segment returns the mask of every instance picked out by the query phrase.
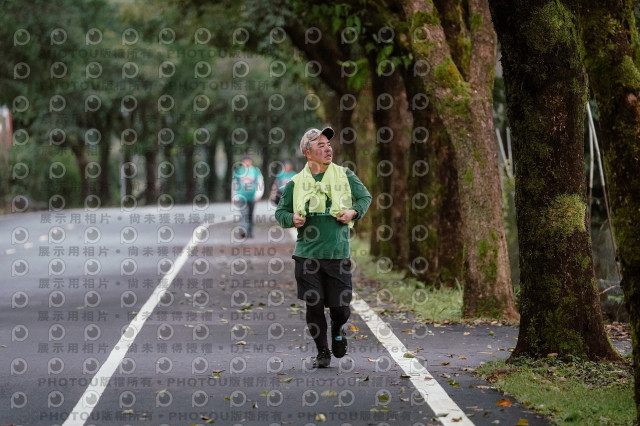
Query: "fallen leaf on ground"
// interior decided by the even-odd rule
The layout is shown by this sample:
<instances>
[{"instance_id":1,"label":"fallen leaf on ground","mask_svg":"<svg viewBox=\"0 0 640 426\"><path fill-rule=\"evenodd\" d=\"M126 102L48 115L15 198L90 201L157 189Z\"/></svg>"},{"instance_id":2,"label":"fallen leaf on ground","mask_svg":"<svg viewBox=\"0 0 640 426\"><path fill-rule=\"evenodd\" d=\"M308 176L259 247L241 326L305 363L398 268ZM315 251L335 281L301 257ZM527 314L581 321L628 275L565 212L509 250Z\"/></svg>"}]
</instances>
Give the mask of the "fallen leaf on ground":
<instances>
[{"instance_id":1,"label":"fallen leaf on ground","mask_svg":"<svg viewBox=\"0 0 640 426\"><path fill-rule=\"evenodd\" d=\"M512 406L512 402L509 399L505 398L506 399L502 399L497 402L497 405L503 407L510 407Z\"/></svg>"},{"instance_id":2,"label":"fallen leaf on ground","mask_svg":"<svg viewBox=\"0 0 640 426\"><path fill-rule=\"evenodd\" d=\"M516 424L516 426L527 426L529 423L527 419L520 419Z\"/></svg>"}]
</instances>

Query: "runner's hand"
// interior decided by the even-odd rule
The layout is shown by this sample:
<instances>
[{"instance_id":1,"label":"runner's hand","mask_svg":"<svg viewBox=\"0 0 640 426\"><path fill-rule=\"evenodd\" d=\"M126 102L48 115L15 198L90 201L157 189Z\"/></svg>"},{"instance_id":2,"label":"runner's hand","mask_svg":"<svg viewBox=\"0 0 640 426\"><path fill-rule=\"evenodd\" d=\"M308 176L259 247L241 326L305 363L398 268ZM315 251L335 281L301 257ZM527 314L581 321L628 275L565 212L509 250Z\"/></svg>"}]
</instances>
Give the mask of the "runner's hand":
<instances>
[{"instance_id":1,"label":"runner's hand","mask_svg":"<svg viewBox=\"0 0 640 426\"><path fill-rule=\"evenodd\" d=\"M304 225L306 221L306 218L302 216L301 216L299 212L295 212L293 216L293 223L296 228L298 228Z\"/></svg>"},{"instance_id":2,"label":"runner's hand","mask_svg":"<svg viewBox=\"0 0 640 426\"><path fill-rule=\"evenodd\" d=\"M353 220L357 213L356 211L352 209L347 209L349 210L343 210L339 212L336 218L338 221L344 224L347 224Z\"/></svg>"}]
</instances>

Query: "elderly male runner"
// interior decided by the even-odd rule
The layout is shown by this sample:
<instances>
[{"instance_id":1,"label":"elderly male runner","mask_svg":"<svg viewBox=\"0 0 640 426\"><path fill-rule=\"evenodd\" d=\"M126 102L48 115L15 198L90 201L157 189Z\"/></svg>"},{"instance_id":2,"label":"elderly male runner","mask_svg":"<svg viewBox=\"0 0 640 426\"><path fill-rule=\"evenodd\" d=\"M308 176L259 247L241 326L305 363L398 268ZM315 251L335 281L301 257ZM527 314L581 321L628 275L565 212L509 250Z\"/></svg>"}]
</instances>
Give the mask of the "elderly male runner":
<instances>
[{"instance_id":1,"label":"elderly male runner","mask_svg":"<svg viewBox=\"0 0 640 426\"><path fill-rule=\"evenodd\" d=\"M362 218L370 205L372 197L357 176L350 170L332 163L332 148L329 141L334 135L334 130L328 127L322 130L314 129L308 130L301 139L300 150L307 160L306 166L287 183L275 214L277 220L283 228L297 227L296 247L293 255L298 297L306 302L306 321L319 353L314 362L314 367L326 368L331 364L331 352L339 359L346 354L347 342L343 326L351 315L350 305L352 294L349 230L354 220ZM324 307L329 307L331 320L331 351L327 344L327 324Z\"/></svg>"}]
</instances>

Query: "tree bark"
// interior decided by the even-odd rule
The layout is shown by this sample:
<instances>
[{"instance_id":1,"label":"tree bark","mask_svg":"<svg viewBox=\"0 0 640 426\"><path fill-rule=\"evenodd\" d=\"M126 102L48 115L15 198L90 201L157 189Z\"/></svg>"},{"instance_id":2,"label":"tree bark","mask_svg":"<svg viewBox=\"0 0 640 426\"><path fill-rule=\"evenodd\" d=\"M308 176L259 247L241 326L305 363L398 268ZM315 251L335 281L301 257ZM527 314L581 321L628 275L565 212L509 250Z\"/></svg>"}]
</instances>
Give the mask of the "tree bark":
<instances>
[{"instance_id":1,"label":"tree bark","mask_svg":"<svg viewBox=\"0 0 640 426\"><path fill-rule=\"evenodd\" d=\"M376 139L377 155L374 164L374 186L373 215L377 217L378 226L372 229L371 238L371 246L377 246L378 250L377 254L388 258L393 262L395 267L406 268L408 260L408 243L406 225L406 213L405 209L407 192L406 156L410 143L411 135L408 129L412 128L412 118L409 111L403 79L400 70L396 69L388 75L378 75L375 55L369 58L369 65L371 69L372 91L374 102L373 118L377 135Z\"/></svg>"},{"instance_id":2,"label":"tree bark","mask_svg":"<svg viewBox=\"0 0 640 426\"><path fill-rule=\"evenodd\" d=\"M467 317L474 316L487 316L514 319L518 317L514 306L502 212L502 203L492 117L492 90L496 50L496 41L486 0L474 0L468 2L469 17L466 21L470 36L468 54L468 80L452 58L452 52L436 8L433 3L414 0L403 0L402 5L411 30L411 44L416 58L427 62L431 69L422 76L425 88L441 119L455 150L460 198L462 226L462 237L464 244L464 286L463 315Z\"/></svg>"},{"instance_id":3,"label":"tree bark","mask_svg":"<svg viewBox=\"0 0 640 426\"><path fill-rule=\"evenodd\" d=\"M214 135L209 142L207 148L207 163L209 166L211 172L210 173L206 180L206 194L211 202L218 201L218 178L216 170L216 161L217 141L217 137Z\"/></svg>"},{"instance_id":4,"label":"tree bark","mask_svg":"<svg viewBox=\"0 0 640 426\"><path fill-rule=\"evenodd\" d=\"M193 142L187 141L183 143L184 172L184 180L185 190L181 198L181 202L192 204L195 196L195 185L196 181L193 176L194 157L194 147Z\"/></svg>"},{"instance_id":5,"label":"tree bark","mask_svg":"<svg viewBox=\"0 0 640 426\"><path fill-rule=\"evenodd\" d=\"M157 177L156 173L157 169L156 152L149 150L145 150L145 156L146 183L145 196L145 204L150 205L156 203L158 198L157 183Z\"/></svg>"},{"instance_id":6,"label":"tree bark","mask_svg":"<svg viewBox=\"0 0 640 426\"><path fill-rule=\"evenodd\" d=\"M563 357L574 356L591 359L614 359L618 357L606 336L595 279L586 213L584 166L584 125L587 84L586 76L580 56L575 15L562 3L548 0L528 1L491 0L491 12L501 45L508 114L513 131L516 171L516 204L520 259L521 296L520 301L521 322L518 341L512 356L544 357L551 352Z\"/></svg>"},{"instance_id":7,"label":"tree bark","mask_svg":"<svg viewBox=\"0 0 640 426\"><path fill-rule=\"evenodd\" d=\"M582 38L585 48L585 63L591 85L598 105L600 132L612 218L612 224L617 245L616 256L621 268L623 289L626 305L630 318L633 351L635 390L635 398L637 409L637 420L640 424L640 314L640 228L637 222L640 209L640 141L640 68L638 38L632 2L628 0L618 1L607 0L601 1L586 0L581 5L580 21Z\"/></svg>"},{"instance_id":8,"label":"tree bark","mask_svg":"<svg viewBox=\"0 0 640 426\"><path fill-rule=\"evenodd\" d=\"M124 193L121 193L121 199L129 195L133 195L133 178L124 177ZM129 164L132 160L132 149L130 146L122 144L121 147L123 155L122 160L123 164ZM128 167L123 172L121 169L121 174L124 172L129 174L130 170Z\"/></svg>"},{"instance_id":9,"label":"tree bark","mask_svg":"<svg viewBox=\"0 0 640 426\"><path fill-rule=\"evenodd\" d=\"M372 119L374 104L371 88L370 78L368 78L360 91L358 99L358 103L354 111L352 120L357 137L357 158L358 176L362 182L366 185L370 192L375 196L372 185L375 172L371 166L373 155L375 155L375 126ZM372 229L376 229L372 224L373 215L369 213L359 220L356 230L358 236L370 235ZM374 247L372 247L369 253L373 255L373 251Z\"/></svg>"},{"instance_id":10,"label":"tree bark","mask_svg":"<svg viewBox=\"0 0 640 426\"><path fill-rule=\"evenodd\" d=\"M99 162L101 170L100 176L98 178L99 186L98 195L102 205L109 205L111 201L110 180L110 163L111 137L113 118L113 112L108 112L104 123L100 130L103 136L100 142L100 158Z\"/></svg>"},{"instance_id":11,"label":"tree bark","mask_svg":"<svg viewBox=\"0 0 640 426\"><path fill-rule=\"evenodd\" d=\"M129 172L133 172L127 167L125 170L125 165L132 161L133 153L133 148L122 139L120 142L120 148L122 155L122 161L119 168L119 187L120 198L119 202L122 203L123 198L133 194L133 178L123 177L123 175L127 177ZM135 120L133 115L135 111L132 111L123 121L128 129L133 129ZM122 189L121 180L124 180L124 187Z\"/></svg>"},{"instance_id":12,"label":"tree bark","mask_svg":"<svg viewBox=\"0 0 640 426\"><path fill-rule=\"evenodd\" d=\"M429 285L436 284L455 285L456 278L462 283L462 241L460 233L461 225L457 174L454 151L445 129L431 102L425 107L416 103L425 96L424 85L416 73L420 71L420 64L414 63L405 75L407 97L411 99L413 120L412 140L409 149L407 189L407 229L409 245L409 259L410 269L417 278Z\"/></svg>"},{"instance_id":13,"label":"tree bark","mask_svg":"<svg viewBox=\"0 0 640 426\"><path fill-rule=\"evenodd\" d=\"M158 198L157 181L157 157L156 142L149 133L149 128L148 123L151 118L147 113L146 105L142 104L141 107L141 124L142 136L145 140L144 154L145 160L145 179L146 183L145 188L145 204L148 205L155 204Z\"/></svg>"},{"instance_id":14,"label":"tree bark","mask_svg":"<svg viewBox=\"0 0 640 426\"><path fill-rule=\"evenodd\" d=\"M74 154L80 175L79 184L80 184L79 191L79 199L83 204L89 193L89 180L84 177L85 170L88 163L86 152L86 148L83 141L76 144L71 145L71 150Z\"/></svg>"}]
</instances>

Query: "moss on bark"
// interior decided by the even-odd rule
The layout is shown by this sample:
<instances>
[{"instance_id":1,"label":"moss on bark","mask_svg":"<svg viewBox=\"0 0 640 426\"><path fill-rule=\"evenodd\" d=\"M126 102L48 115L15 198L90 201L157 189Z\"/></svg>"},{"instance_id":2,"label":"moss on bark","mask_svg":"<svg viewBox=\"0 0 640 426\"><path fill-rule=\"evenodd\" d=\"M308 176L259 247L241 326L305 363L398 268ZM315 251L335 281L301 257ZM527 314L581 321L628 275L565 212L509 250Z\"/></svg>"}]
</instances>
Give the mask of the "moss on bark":
<instances>
[{"instance_id":1,"label":"moss on bark","mask_svg":"<svg viewBox=\"0 0 640 426\"><path fill-rule=\"evenodd\" d=\"M413 23L414 27L420 27L426 24L429 25L440 25L440 20L436 9L433 9L433 12L429 12L425 11L416 13L413 16Z\"/></svg>"},{"instance_id":2,"label":"moss on bark","mask_svg":"<svg viewBox=\"0 0 640 426\"><path fill-rule=\"evenodd\" d=\"M471 99L469 83L464 80L458 68L453 61L448 55L443 62L437 65L434 69L434 73L435 81L438 87L446 89L446 93L442 98L441 102L437 103L437 108L441 114L454 114L461 117L470 118L470 105Z\"/></svg>"},{"instance_id":3,"label":"moss on bark","mask_svg":"<svg viewBox=\"0 0 640 426\"><path fill-rule=\"evenodd\" d=\"M575 232L586 232L585 221L586 204L581 195L575 194L558 194L551 202L542 219L541 228L541 237L555 237L560 239L569 237Z\"/></svg>"},{"instance_id":4,"label":"moss on bark","mask_svg":"<svg viewBox=\"0 0 640 426\"><path fill-rule=\"evenodd\" d=\"M474 32L480 28L481 28L483 24L483 20L482 15L481 15L477 13L472 13L469 20L470 24L470 29L473 33Z\"/></svg>"}]
</instances>

